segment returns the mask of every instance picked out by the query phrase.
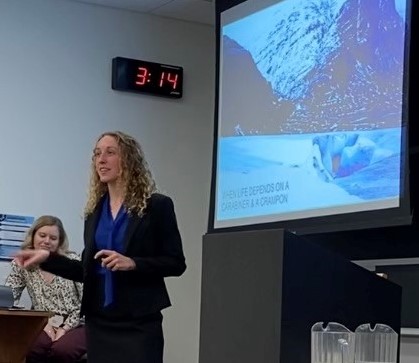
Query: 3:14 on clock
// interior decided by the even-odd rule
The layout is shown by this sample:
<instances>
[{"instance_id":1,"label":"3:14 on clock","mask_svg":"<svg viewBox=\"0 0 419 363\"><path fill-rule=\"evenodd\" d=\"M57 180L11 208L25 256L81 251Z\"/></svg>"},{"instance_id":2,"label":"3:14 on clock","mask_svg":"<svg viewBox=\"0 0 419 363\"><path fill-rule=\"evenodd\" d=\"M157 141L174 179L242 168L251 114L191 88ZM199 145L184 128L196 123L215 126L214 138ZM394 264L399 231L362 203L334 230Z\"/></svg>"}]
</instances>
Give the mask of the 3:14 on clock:
<instances>
[{"instance_id":1,"label":"3:14 on clock","mask_svg":"<svg viewBox=\"0 0 419 363\"><path fill-rule=\"evenodd\" d=\"M178 98L182 97L183 89L183 67L151 62L119 57L115 57L112 62L112 89L126 91L151 94L174 98Z\"/></svg>"},{"instance_id":2,"label":"3:14 on clock","mask_svg":"<svg viewBox=\"0 0 419 363\"><path fill-rule=\"evenodd\" d=\"M172 90L178 90L178 82L179 74L174 72L168 71L161 71L157 78L159 79L158 84L159 87L163 87L167 86L172 88ZM136 77L137 79L135 83L139 86L143 86L151 82L152 75L146 67L138 67L137 73Z\"/></svg>"}]
</instances>

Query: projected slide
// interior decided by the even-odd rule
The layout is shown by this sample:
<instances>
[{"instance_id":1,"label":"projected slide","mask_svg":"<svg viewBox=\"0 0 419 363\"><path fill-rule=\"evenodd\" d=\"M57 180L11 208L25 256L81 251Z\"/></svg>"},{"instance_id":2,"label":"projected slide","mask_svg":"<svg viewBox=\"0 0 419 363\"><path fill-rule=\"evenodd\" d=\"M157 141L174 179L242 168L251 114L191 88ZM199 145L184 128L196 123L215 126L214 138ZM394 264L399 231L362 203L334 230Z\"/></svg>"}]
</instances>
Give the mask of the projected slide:
<instances>
[{"instance_id":1,"label":"projected slide","mask_svg":"<svg viewBox=\"0 0 419 363\"><path fill-rule=\"evenodd\" d=\"M221 14L221 28L217 168L214 228L247 224L250 220L255 223L286 220L398 207L400 203L401 183L401 154L406 0L285 0L256 11L254 9L260 2L245 2Z\"/></svg>"}]
</instances>

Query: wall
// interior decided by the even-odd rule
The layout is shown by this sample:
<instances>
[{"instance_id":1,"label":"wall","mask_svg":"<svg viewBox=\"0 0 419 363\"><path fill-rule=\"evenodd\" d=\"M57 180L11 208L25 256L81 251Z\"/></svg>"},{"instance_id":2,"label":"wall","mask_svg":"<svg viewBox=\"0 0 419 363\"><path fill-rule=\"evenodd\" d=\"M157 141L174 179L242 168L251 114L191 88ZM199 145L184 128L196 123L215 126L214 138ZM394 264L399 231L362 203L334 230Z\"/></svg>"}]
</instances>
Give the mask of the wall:
<instances>
[{"instance_id":1,"label":"wall","mask_svg":"<svg viewBox=\"0 0 419 363\"><path fill-rule=\"evenodd\" d=\"M215 47L214 27L61 0L1 0L0 5L0 152L3 156L0 171L0 213L32 215L53 214L62 218L70 237L71 247L78 252L82 249L83 210L87 189L89 168L93 145L98 135L104 131L118 129L136 136L142 145L160 189L173 197L189 270L179 279L168 279L168 286L174 306L165 311L166 361L173 363L196 363L198 354L201 253L201 238L206 230L210 183L213 122ZM184 66L184 99L176 100L119 92L111 90L111 60L115 55ZM9 267L8 263L0 262L0 282L4 279Z\"/></svg>"}]
</instances>

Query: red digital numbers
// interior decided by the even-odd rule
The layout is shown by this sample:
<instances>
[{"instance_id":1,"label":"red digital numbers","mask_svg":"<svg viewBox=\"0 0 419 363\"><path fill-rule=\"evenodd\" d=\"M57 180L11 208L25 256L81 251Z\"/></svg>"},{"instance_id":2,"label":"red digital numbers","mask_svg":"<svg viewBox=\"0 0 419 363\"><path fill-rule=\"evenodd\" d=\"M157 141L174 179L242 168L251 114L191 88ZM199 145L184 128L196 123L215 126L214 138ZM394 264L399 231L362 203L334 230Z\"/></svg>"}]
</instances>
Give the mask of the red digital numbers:
<instances>
[{"instance_id":1,"label":"red digital numbers","mask_svg":"<svg viewBox=\"0 0 419 363\"><path fill-rule=\"evenodd\" d=\"M145 85L147 81L148 82L149 82L148 75L148 69L144 67L138 67L138 71L136 75L136 79L135 84L141 86Z\"/></svg>"},{"instance_id":2,"label":"red digital numbers","mask_svg":"<svg viewBox=\"0 0 419 363\"><path fill-rule=\"evenodd\" d=\"M161 87L168 83L172 88L174 90L176 89L178 81L178 74L173 74L170 72L162 72L161 75L159 85Z\"/></svg>"},{"instance_id":3,"label":"red digital numbers","mask_svg":"<svg viewBox=\"0 0 419 363\"><path fill-rule=\"evenodd\" d=\"M160 78L159 80L151 78L151 73L149 72L149 68L145 67L137 67L135 83L136 86L145 86L147 89L146 85L150 83L150 87L157 87L157 80L158 82L158 88L168 88L173 90L177 90L178 84L178 79L179 75L177 73L164 71L160 72Z\"/></svg>"}]
</instances>

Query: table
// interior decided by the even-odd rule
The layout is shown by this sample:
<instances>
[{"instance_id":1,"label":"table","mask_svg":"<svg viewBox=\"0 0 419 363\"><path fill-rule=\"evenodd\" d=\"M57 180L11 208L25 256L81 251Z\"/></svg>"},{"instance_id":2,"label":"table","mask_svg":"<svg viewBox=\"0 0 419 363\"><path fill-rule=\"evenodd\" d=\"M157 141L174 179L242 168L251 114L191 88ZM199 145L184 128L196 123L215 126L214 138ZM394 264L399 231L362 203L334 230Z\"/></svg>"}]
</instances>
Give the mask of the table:
<instances>
[{"instance_id":1,"label":"table","mask_svg":"<svg viewBox=\"0 0 419 363\"><path fill-rule=\"evenodd\" d=\"M35 339L47 323L49 318L54 315L53 313L44 311L13 309L0 309L0 363L24 363L28 350Z\"/></svg>"}]
</instances>

